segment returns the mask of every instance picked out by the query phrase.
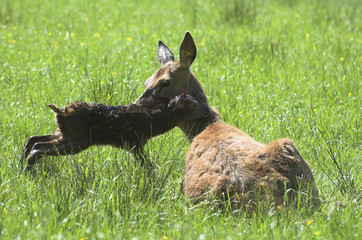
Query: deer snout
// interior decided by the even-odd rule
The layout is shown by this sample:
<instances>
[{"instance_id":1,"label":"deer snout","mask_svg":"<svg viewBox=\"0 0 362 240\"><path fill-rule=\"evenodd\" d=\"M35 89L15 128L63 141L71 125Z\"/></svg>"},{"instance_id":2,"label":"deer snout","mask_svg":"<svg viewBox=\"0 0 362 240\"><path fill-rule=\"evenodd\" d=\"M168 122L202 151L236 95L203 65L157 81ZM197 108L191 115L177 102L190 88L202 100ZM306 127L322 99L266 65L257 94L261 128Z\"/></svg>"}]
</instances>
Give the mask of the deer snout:
<instances>
[{"instance_id":1,"label":"deer snout","mask_svg":"<svg viewBox=\"0 0 362 240\"><path fill-rule=\"evenodd\" d=\"M208 106L204 105L203 105L202 109L203 107L203 113L204 117L206 117L210 114L210 110Z\"/></svg>"},{"instance_id":2,"label":"deer snout","mask_svg":"<svg viewBox=\"0 0 362 240\"><path fill-rule=\"evenodd\" d=\"M140 106L148 108L152 108L158 105L156 101L152 96L152 91L150 89L146 89L136 101L135 104L140 105Z\"/></svg>"}]
</instances>

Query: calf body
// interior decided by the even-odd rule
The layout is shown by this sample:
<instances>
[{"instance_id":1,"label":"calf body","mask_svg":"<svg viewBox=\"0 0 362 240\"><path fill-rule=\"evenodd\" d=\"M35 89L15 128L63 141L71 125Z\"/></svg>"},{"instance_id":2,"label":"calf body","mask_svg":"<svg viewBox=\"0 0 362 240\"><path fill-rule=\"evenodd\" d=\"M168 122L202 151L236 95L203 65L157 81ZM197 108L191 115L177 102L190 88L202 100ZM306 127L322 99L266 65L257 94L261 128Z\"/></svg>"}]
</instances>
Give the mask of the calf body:
<instances>
[{"instance_id":1,"label":"calf body","mask_svg":"<svg viewBox=\"0 0 362 240\"><path fill-rule=\"evenodd\" d=\"M208 113L208 107L197 102L190 97L177 97L167 105L159 109L155 110L144 108L134 104L126 106L109 106L101 104L78 102L71 103L63 109L57 107L53 105L47 105L55 112L57 125L57 130L53 134L41 136L34 136L30 138L23 152L23 159L27 158L28 168L35 163L35 160L45 155L63 155L74 154L86 149L93 145L110 145L123 148L130 151L143 163L145 162L143 148L146 142L151 138L172 129L183 119L205 117Z\"/></svg>"}]
</instances>

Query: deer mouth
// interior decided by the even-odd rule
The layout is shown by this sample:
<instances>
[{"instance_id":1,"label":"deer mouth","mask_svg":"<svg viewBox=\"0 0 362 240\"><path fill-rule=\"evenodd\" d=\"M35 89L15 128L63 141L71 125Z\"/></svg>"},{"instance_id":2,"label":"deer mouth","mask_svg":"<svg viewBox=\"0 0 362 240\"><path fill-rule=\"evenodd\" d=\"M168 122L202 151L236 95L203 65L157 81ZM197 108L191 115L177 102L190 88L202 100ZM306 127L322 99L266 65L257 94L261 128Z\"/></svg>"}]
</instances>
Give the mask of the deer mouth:
<instances>
[{"instance_id":1,"label":"deer mouth","mask_svg":"<svg viewBox=\"0 0 362 240\"><path fill-rule=\"evenodd\" d=\"M170 101L170 99L166 97L162 97L156 96L153 94L151 94L152 98L159 104L164 105L168 105Z\"/></svg>"}]
</instances>

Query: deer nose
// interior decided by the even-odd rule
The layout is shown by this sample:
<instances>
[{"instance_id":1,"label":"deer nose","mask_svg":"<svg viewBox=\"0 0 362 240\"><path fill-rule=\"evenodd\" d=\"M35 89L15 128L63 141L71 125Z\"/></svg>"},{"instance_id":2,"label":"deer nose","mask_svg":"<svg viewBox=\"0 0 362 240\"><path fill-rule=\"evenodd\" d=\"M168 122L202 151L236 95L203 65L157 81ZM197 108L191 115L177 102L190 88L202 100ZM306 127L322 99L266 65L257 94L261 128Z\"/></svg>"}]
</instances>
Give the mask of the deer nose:
<instances>
[{"instance_id":1,"label":"deer nose","mask_svg":"<svg viewBox=\"0 0 362 240\"><path fill-rule=\"evenodd\" d=\"M204 107L204 113L206 116L209 115L210 112L209 107L205 106Z\"/></svg>"}]
</instances>

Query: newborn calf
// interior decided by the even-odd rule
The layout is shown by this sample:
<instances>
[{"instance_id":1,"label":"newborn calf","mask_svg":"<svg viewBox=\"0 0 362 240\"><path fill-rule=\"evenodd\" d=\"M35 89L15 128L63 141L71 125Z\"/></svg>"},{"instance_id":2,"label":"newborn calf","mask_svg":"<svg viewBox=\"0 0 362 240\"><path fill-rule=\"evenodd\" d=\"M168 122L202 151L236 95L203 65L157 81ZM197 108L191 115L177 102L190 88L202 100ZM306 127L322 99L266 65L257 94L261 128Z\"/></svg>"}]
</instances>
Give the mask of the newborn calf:
<instances>
[{"instance_id":1,"label":"newborn calf","mask_svg":"<svg viewBox=\"0 0 362 240\"><path fill-rule=\"evenodd\" d=\"M143 151L143 147L149 139L153 137L169 131L185 119L195 119L207 116L209 112L209 108L205 105L199 103L190 96L183 94L170 101L168 98L154 97L157 102L164 105L159 109L148 109L135 104L124 106L109 106L101 104L80 102L74 102L69 104L64 108L59 108L52 104L48 105L55 113L57 125L57 130L52 134L40 136L34 136L29 139L24 149L21 161L27 159L27 170L34 164L36 160L46 155L52 155L50 156L75 154L80 152L93 145L110 145L123 148L132 152L134 156L144 164L145 160ZM146 165L150 165L149 160Z\"/></svg>"}]
</instances>

